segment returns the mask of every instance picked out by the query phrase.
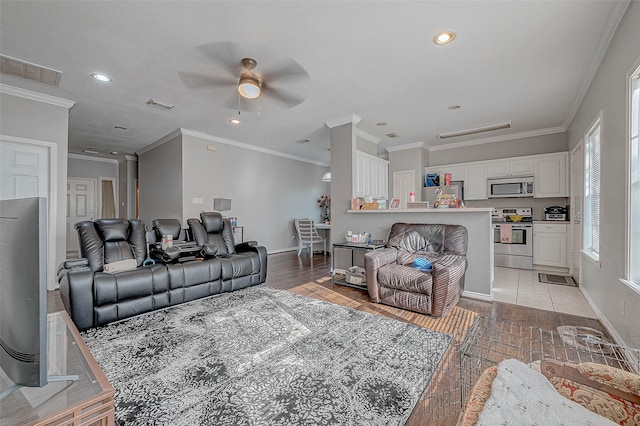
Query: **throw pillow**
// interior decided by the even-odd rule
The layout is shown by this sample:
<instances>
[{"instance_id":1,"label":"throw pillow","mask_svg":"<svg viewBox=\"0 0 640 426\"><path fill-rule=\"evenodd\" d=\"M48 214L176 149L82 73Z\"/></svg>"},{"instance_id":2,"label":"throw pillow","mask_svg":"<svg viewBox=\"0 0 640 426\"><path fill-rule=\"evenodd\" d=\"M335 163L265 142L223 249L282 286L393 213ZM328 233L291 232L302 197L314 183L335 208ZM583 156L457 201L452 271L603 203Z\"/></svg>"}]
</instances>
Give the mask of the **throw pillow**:
<instances>
[{"instance_id":1,"label":"throw pillow","mask_svg":"<svg viewBox=\"0 0 640 426\"><path fill-rule=\"evenodd\" d=\"M122 271L132 270L137 268L137 261L134 259L127 259L109 263L104 265L104 272L109 273L114 273Z\"/></svg>"}]
</instances>

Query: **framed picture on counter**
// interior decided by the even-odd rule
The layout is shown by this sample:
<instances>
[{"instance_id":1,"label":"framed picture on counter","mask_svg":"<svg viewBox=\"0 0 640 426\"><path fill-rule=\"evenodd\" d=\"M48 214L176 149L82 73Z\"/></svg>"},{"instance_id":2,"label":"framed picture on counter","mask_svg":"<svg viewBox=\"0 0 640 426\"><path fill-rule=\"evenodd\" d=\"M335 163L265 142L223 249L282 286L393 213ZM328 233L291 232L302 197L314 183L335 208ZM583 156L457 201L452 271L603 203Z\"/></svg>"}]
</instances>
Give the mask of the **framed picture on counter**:
<instances>
[{"instance_id":1,"label":"framed picture on counter","mask_svg":"<svg viewBox=\"0 0 640 426\"><path fill-rule=\"evenodd\" d=\"M389 209L398 209L400 208L401 200L400 198L393 198L390 203L389 205Z\"/></svg>"}]
</instances>

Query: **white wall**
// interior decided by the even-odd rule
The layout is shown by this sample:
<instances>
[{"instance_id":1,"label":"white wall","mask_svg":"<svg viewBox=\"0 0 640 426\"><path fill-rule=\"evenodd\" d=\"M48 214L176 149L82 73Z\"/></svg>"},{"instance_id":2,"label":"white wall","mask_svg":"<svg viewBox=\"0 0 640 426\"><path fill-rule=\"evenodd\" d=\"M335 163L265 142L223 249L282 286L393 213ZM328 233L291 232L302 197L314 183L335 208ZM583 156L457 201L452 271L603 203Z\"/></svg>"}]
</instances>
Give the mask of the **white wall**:
<instances>
[{"instance_id":1,"label":"white wall","mask_svg":"<svg viewBox=\"0 0 640 426\"><path fill-rule=\"evenodd\" d=\"M325 167L247 148L222 139L205 135L197 136L185 131L182 147L183 169L183 224L190 217L199 217L200 211L213 211L213 198L231 198L231 211L222 212L224 216L237 217L239 225L244 226L244 239L257 241L266 247L270 253L293 249L298 243L291 238L296 234L293 219L308 217L318 221L320 217L320 210L316 200L320 195L329 193L329 184L321 181L323 174L329 170ZM193 198L202 198L205 204L193 204Z\"/></svg>"},{"instance_id":2,"label":"white wall","mask_svg":"<svg viewBox=\"0 0 640 426\"><path fill-rule=\"evenodd\" d=\"M173 133L139 152L138 157L139 189L139 216L149 229L153 219L168 218L183 218L183 180L182 176L183 168L181 135Z\"/></svg>"},{"instance_id":3,"label":"white wall","mask_svg":"<svg viewBox=\"0 0 640 426\"><path fill-rule=\"evenodd\" d=\"M556 152L568 151L567 138L566 133L563 132L546 135L538 136L495 142L445 149L431 149L429 152L429 166L489 160L513 157L533 155Z\"/></svg>"},{"instance_id":4,"label":"white wall","mask_svg":"<svg viewBox=\"0 0 640 426\"><path fill-rule=\"evenodd\" d=\"M627 101L626 78L634 63L640 59L640 2L634 0L621 22L611 42L601 65L568 130L568 141L571 149L577 144L602 109L603 115L601 130L601 183L602 187L601 210L601 267L583 257L580 288L594 306L601 319L622 342L633 347L640 347L640 296L618 280L625 276L625 180L626 149L628 141L626 134ZM624 303L624 314L620 311Z\"/></svg>"},{"instance_id":5,"label":"white wall","mask_svg":"<svg viewBox=\"0 0 640 426\"><path fill-rule=\"evenodd\" d=\"M55 203L56 217L54 226L55 230L55 254L54 265L48 264L48 284L50 289L55 283L55 267L65 259L66 253L66 201L68 137L69 108L43 101L0 93L0 132L4 135L52 143L56 145L56 166L57 180L55 184L57 196L55 200L48 200L49 203Z\"/></svg>"}]
</instances>

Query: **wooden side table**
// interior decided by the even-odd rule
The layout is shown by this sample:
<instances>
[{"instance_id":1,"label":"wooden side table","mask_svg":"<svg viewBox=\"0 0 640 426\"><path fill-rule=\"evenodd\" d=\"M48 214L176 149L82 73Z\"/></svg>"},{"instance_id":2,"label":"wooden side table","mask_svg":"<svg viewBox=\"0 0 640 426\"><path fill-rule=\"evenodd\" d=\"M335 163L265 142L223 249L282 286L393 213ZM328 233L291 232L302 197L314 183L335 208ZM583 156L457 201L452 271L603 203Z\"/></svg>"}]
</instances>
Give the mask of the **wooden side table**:
<instances>
[{"instance_id":1,"label":"wooden side table","mask_svg":"<svg viewBox=\"0 0 640 426\"><path fill-rule=\"evenodd\" d=\"M66 312L62 311L48 315L48 365L49 375L78 375L77 381L51 382L41 388L22 387L0 401L1 424L39 426L51 425L80 426L115 426L114 390L87 347L78 331ZM0 369L0 389L6 389L14 384Z\"/></svg>"}]
</instances>

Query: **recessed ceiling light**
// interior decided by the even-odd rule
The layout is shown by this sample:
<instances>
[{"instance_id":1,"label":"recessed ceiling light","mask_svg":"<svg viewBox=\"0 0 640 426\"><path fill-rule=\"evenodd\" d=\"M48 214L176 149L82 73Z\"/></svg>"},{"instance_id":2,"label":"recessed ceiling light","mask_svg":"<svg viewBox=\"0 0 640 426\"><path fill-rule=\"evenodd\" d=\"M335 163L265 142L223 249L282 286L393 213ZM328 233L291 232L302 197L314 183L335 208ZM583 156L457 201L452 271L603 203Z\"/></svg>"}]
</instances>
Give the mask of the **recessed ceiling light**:
<instances>
[{"instance_id":1,"label":"recessed ceiling light","mask_svg":"<svg viewBox=\"0 0 640 426\"><path fill-rule=\"evenodd\" d=\"M233 119L229 119L229 123L235 125L236 125L240 124L240 120L236 118L231 118Z\"/></svg>"},{"instance_id":2,"label":"recessed ceiling light","mask_svg":"<svg viewBox=\"0 0 640 426\"><path fill-rule=\"evenodd\" d=\"M377 121L376 126L385 126L388 124L385 122L378 122Z\"/></svg>"},{"instance_id":3,"label":"recessed ceiling light","mask_svg":"<svg viewBox=\"0 0 640 426\"><path fill-rule=\"evenodd\" d=\"M100 73L94 72L90 74L94 79L95 79L102 82L111 82L112 80L108 75Z\"/></svg>"},{"instance_id":4,"label":"recessed ceiling light","mask_svg":"<svg viewBox=\"0 0 640 426\"><path fill-rule=\"evenodd\" d=\"M110 154L114 155L118 155L120 153L116 151L111 151Z\"/></svg>"},{"instance_id":5,"label":"recessed ceiling light","mask_svg":"<svg viewBox=\"0 0 640 426\"><path fill-rule=\"evenodd\" d=\"M455 36L456 38L456 33L452 31L446 31L438 34L434 37L433 42L438 45L443 45L449 43L454 40Z\"/></svg>"},{"instance_id":6,"label":"recessed ceiling light","mask_svg":"<svg viewBox=\"0 0 640 426\"><path fill-rule=\"evenodd\" d=\"M396 138L398 135L394 132L390 132L392 133L387 133L386 136L390 138Z\"/></svg>"},{"instance_id":7,"label":"recessed ceiling light","mask_svg":"<svg viewBox=\"0 0 640 426\"><path fill-rule=\"evenodd\" d=\"M459 105L452 105L447 107L449 108L447 109L452 110L456 110L461 109L461 106Z\"/></svg>"}]
</instances>

